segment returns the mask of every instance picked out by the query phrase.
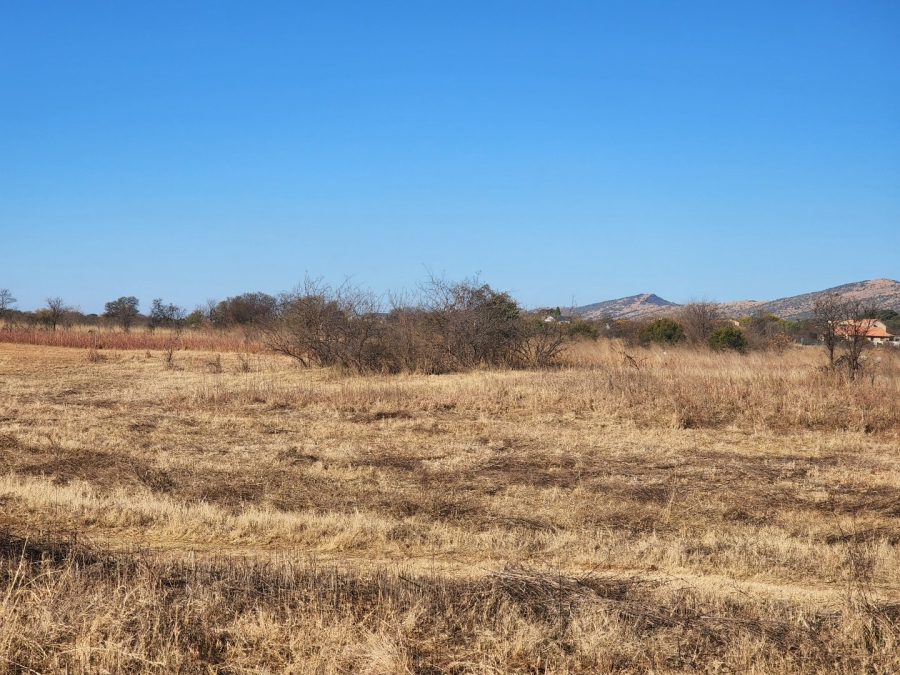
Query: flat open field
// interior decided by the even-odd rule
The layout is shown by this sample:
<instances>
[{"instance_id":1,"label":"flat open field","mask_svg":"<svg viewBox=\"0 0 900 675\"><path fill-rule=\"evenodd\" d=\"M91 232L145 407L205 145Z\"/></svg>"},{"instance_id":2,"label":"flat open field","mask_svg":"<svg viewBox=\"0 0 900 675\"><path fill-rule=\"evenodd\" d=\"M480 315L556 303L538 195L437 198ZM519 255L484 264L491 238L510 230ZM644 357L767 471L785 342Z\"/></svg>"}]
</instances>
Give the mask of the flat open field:
<instances>
[{"instance_id":1,"label":"flat open field","mask_svg":"<svg viewBox=\"0 0 900 675\"><path fill-rule=\"evenodd\" d=\"M745 356L686 350L630 352L604 341L572 349L568 368L543 372L494 371L442 376L355 377L326 370L303 370L285 358L261 354L181 352L108 351L0 344L0 672L435 673L900 672L900 355L886 348L870 352L867 373L855 384L821 371L823 357L816 347Z\"/></svg>"}]
</instances>

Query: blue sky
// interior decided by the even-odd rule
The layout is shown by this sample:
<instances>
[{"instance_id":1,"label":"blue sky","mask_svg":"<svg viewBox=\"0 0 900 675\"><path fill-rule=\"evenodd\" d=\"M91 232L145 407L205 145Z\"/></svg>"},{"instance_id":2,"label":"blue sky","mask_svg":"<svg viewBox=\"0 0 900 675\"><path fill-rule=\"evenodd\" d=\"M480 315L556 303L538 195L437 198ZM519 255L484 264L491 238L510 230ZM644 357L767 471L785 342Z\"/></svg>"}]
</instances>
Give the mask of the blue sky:
<instances>
[{"instance_id":1,"label":"blue sky","mask_svg":"<svg viewBox=\"0 0 900 675\"><path fill-rule=\"evenodd\" d=\"M292 288L306 273L337 284L347 276L375 290L413 288L430 270L456 280L477 272L496 288L510 291L526 306L582 304L650 291L676 302L702 296L720 300L776 298L875 277L900 278L900 4L892 0L790 2L267 2L5 2L0 5L0 283L28 310L57 295L91 313L120 295L137 295L144 310L156 296L188 307L248 291L276 292Z\"/></svg>"}]
</instances>

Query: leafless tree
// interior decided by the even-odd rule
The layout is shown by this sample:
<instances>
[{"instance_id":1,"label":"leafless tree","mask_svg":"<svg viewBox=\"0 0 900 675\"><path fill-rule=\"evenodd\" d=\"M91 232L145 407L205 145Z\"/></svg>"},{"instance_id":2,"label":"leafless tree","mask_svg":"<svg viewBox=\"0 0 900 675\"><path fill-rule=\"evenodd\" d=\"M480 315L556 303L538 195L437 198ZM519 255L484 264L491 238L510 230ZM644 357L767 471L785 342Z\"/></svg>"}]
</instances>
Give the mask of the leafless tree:
<instances>
[{"instance_id":1,"label":"leafless tree","mask_svg":"<svg viewBox=\"0 0 900 675\"><path fill-rule=\"evenodd\" d=\"M6 319L8 311L14 308L17 301L16 299L8 289L4 288L0 288L0 320Z\"/></svg>"},{"instance_id":2,"label":"leafless tree","mask_svg":"<svg viewBox=\"0 0 900 675\"><path fill-rule=\"evenodd\" d=\"M871 329L874 328L877 320L874 316L874 309L859 300L848 300L846 304L849 317L839 324L839 331L845 353L837 361L847 365L849 380L855 380L862 370L865 358L863 353L871 344L868 336Z\"/></svg>"},{"instance_id":3,"label":"leafless tree","mask_svg":"<svg viewBox=\"0 0 900 675\"><path fill-rule=\"evenodd\" d=\"M868 333L876 324L875 310L860 300L849 299L837 293L822 294L815 300L813 322L819 337L826 349L830 369L835 369L839 366L846 366L849 378L853 381L863 367L863 352L870 344ZM837 347L843 347L843 354L836 358Z\"/></svg>"},{"instance_id":4,"label":"leafless tree","mask_svg":"<svg viewBox=\"0 0 900 675\"><path fill-rule=\"evenodd\" d=\"M813 322L819 338L825 346L829 362L829 368L834 368L836 348L841 339L839 332L839 324L848 318L849 307L843 297L837 293L820 294L815 300L813 311Z\"/></svg>"},{"instance_id":5,"label":"leafless tree","mask_svg":"<svg viewBox=\"0 0 900 675\"><path fill-rule=\"evenodd\" d=\"M60 296L46 298L46 307L43 313L44 319L54 332L56 331L58 326L65 316L72 309L68 307Z\"/></svg>"},{"instance_id":6,"label":"leafless tree","mask_svg":"<svg viewBox=\"0 0 900 675\"><path fill-rule=\"evenodd\" d=\"M417 371L431 373L440 371L435 364L440 361L439 348L430 336L430 323L423 307L423 303L420 297L405 291L388 293L388 302L389 310L385 320L385 330L382 337L387 354L389 353L398 370L409 372Z\"/></svg>"},{"instance_id":7,"label":"leafless tree","mask_svg":"<svg viewBox=\"0 0 900 675\"><path fill-rule=\"evenodd\" d=\"M691 344L705 344L721 318L721 314L717 303L704 299L695 299L682 306L679 312L679 319L684 328L684 335Z\"/></svg>"},{"instance_id":8,"label":"leafless tree","mask_svg":"<svg viewBox=\"0 0 900 675\"><path fill-rule=\"evenodd\" d=\"M560 356L566 345L572 341L572 333L562 324L554 322L548 323L539 318L531 320L527 338L523 344L523 351L526 365L541 368L546 368L557 364Z\"/></svg>"},{"instance_id":9,"label":"leafless tree","mask_svg":"<svg viewBox=\"0 0 900 675\"><path fill-rule=\"evenodd\" d=\"M321 280L308 278L291 292L282 294L272 316L259 325L266 342L272 349L296 359L303 365L338 366L361 372L392 370L380 339L385 327L385 316L380 310L380 297L347 281L335 289Z\"/></svg>"}]
</instances>

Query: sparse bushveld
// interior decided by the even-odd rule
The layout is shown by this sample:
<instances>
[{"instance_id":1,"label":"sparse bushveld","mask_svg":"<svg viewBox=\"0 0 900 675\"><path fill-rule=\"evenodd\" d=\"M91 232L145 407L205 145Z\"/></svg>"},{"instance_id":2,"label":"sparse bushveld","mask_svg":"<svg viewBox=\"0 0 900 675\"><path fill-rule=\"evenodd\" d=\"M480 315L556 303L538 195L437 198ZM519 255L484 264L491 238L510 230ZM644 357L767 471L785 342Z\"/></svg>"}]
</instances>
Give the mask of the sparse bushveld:
<instances>
[{"instance_id":1,"label":"sparse bushveld","mask_svg":"<svg viewBox=\"0 0 900 675\"><path fill-rule=\"evenodd\" d=\"M338 368L303 368L296 359L264 352L105 348L101 351L0 343L0 672L582 673L625 672L891 673L900 671L900 351L871 348L856 379L830 369L819 346L743 354L679 347L629 350L615 340L586 341L566 344L561 367L549 370L477 369L464 373L359 376Z\"/></svg>"}]
</instances>

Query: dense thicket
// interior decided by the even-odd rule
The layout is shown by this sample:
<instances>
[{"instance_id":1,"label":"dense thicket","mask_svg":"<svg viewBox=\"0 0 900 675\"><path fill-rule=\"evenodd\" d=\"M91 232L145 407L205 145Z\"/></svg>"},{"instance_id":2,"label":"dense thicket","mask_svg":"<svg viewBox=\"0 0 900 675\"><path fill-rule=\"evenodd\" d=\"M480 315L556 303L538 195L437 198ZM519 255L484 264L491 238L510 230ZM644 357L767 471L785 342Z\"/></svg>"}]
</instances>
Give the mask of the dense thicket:
<instances>
[{"instance_id":1,"label":"dense thicket","mask_svg":"<svg viewBox=\"0 0 900 675\"><path fill-rule=\"evenodd\" d=\"M542 321L538 315L525 314L511 296L475 279L455 283L431 278L414 301L394 298L386 309L381 298L364 289L347 284L334 288L319 281L308 279L293 291L280 296L270 318L259 324L266 343L274 350L294 358L304 365L337 366L360 372L394 372L409 371L438 373L462 371L480 367L541 367L553 365L566 342L584 329L566 324Z\"/></svg>"}]
</instances>

